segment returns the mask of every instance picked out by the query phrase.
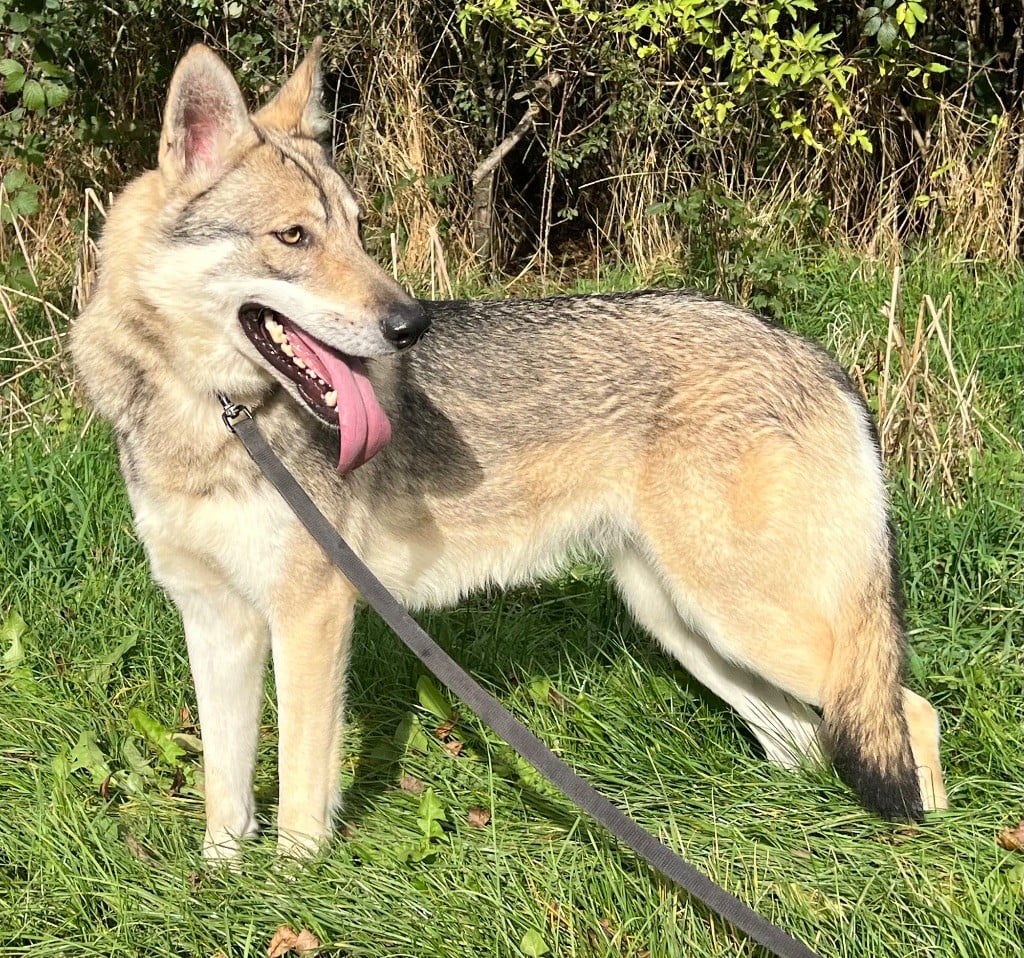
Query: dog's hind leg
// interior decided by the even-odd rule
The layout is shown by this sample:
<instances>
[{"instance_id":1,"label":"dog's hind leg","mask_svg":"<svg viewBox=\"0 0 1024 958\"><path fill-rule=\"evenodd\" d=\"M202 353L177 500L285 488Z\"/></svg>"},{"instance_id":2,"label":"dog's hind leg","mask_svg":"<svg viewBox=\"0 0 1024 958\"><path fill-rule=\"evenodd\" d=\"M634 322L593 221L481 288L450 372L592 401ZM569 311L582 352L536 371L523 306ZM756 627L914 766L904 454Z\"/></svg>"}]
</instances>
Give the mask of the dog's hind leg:
<instances>
[{"instance_id":1,"label":"dog's hind leg","mask_svg":"<svg viewBox=\"0 0 1024 958\"><path fill-rule=\"evenodd\" d=\"M743 550L731 548L727 536L679 548L663 530L655 530L656 564L685 620L691 617L718 655L809 706L821 709L823 720L821 740L841 777L854 788L864 805L884 817L920 821L926 808L941 801L941 783L923 796L917 765L926 762L935 781L940 782L936 753L937 726L933 720L927 737L919 732L916 754L906 707L914 704L901 689L902 635L889 593L887 557L881 549L875 570L858 553L858 544L850 537L842 549L818 542L789 544L755 542ZM926 703L912 714L918 725L926 725ZM845 573L845 578L828 567L830 563Z\"/></svg>"},{"instance_id":2,"label":"dog's hind leg","mask_svg":"<svg viewBox=\"0 0 1024 958\"><path fill-rule=\"evenodd\" d=\"M196 691L203 744L204 785L207 824L203 846L204 857L214 860L234 858L239 852L239 839L254 835L257 829L254 807L253 783L267 654L269 647L269 630L265 619L229 586L199 588L187 581L169 589L182 616L192 674ZM203 582L200 575L190 581Z\"/></svg>"},{"instance_id":3,"label":"dog's hind leg","mask_svg":"<svg viewBox=\"0 0 1024 958\"><path fill-rule=\"evenodd\" d=\"M340 806L340 750L343 721L345 677L356 594L352 586L323 559L295 549L287 578L275 595L272 619L272 649L278 705L279 743L279 771L278 852L300 856L314 851L330 837L334 815Z\"/></svg>"},{"instance_id":4,"label":"dog's hind leg","mask_svg":"<svg viewBox=\"0 0 1024 958\"><path fill-rule=\"evenodd\" d=\"M902 691L914 759L916 766L925 810L946 809L948 805L939 753L940 735L940 724L937 712L926 699L904 687Z\"/></svg>"},{"instance_id":5,"label":"dog's hind leg","mask_svg":"<svg viewBox=\"0 0 1024 958\"><path fill-rule=\"evenodd\" d=\"M611 564L615 580L634 617L645 628L704 685L734 708L745 721L771 761L787 767L795 767L806 762L821 762L822 754L818 739L820 720L813 710L752 672L730 662L713 649L707 640L692 629L682 617L668 590L649 561L633 548L627 548L612 558Z\"/></svg>"}]
</instances>

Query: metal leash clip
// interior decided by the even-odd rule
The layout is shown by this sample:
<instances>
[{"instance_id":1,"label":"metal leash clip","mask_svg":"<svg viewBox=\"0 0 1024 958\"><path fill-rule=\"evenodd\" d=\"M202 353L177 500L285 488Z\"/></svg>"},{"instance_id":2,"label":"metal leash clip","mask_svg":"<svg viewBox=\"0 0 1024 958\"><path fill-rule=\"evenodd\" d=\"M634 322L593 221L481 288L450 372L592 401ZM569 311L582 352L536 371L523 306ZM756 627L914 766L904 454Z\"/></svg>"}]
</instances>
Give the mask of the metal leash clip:
<instances>
[{"instance_id":1,"label":"metal leash clip","mask_svg":"<svg viewBox=\"0 0 1024 958\"><path fill-rule=\"evenodd\" d=\"M250 408L242 404L237 404L231 401L225 394L218 392L217 397L223 407L222 419L229 432L235 434L237 423L243 420L252 420L252 414Z\"/></svg>"}]
</instances>

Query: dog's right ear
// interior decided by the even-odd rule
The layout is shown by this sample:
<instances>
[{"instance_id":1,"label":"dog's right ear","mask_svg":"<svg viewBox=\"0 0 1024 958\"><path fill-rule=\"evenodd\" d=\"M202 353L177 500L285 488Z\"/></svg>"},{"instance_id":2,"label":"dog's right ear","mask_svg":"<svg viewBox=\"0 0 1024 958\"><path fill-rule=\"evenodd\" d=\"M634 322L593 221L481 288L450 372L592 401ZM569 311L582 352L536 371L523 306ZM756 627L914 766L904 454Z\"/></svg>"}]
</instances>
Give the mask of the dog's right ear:
<instances>
[{"instance_id":1,"label":"dog's right ear","mask_svg":"<svg viewBox=\"0 0 1024 958\"><path fill-rule=\"evenodd\" d=\"M175 69L170 86L165 111L159 151L159 167L166 180L173 185L187 179L199 184L215 179L227 166L235 154L257 140L240 89L227 67L219 57L204 45L194 45Z\"/></svg>"}]
</instances>

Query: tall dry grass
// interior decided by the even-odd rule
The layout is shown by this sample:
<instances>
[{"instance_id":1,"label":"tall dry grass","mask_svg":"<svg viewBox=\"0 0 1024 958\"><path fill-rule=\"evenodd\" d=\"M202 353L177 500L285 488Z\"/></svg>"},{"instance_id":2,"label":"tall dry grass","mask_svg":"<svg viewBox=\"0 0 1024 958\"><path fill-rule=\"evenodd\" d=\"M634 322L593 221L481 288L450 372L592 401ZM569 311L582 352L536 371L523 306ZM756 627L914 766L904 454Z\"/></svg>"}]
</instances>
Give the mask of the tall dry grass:
<instances>
[{"instance_id":1,"label":"tall dry grass","mask_svg":"<svg viewBox=\"0 0 1024 958\"><path fill-rule=\"evenodd\" d=\"M938 303L927 293L920 298L913 322L905 321L901 266L893 268L890 295L881 311L886 324L880 333L871 324L851 339L848 327L832 330L838 348L863 394L874 407L883 459L894 476L898 475L916 500L936 494L948 505L963 503L986 447L985 430L1001 429L982 408L977 360L963 358L970 352L957 347L957 326L953 296L948 294ZM1008 446L1021 450L1021 438L1003 434L999 437Z\"/></svg>"},{"instance_id":2,"label":"tall dry grass","mask_svg":"<svg viewBox=\"0 0 1024 958\"><path fill-rule=\"evenodd\" d=\"M875 146L873 152L832 145L815 150L796 143L780 143L772 158L756 157L757 139L735 130L710 143L695 129L689 142L674 135L631 141L627 134L618 137L611 152L612 169L606 179L613 184L599 232L629 264L648 274L679 256L681 231L666 220L646 213L654 205L708 186L751 209L751 226L764 245L793 243L791 218L776 214L816 198L828 208L828 230L817 238L860 251L888 262L896 262L907 243L922 238L953 256L1009 263L1018 260L1024 250L1024 116L1019 107L983 120L965 104L962 93L933 100L933 114L922 134L919 120L897 110L884 123L877 120L878 105L856 100L853 124L869 127ZM681 233L708 226L692 222Z\"/></svg>"},{"instance_id":3,"label":"tall dry grass","mask_svg":"<svg viewBox=\"0 0 1024 958\"><path fill-rule=\"evenodd\" d=\"M33 217L16 216L0 225L0 264L19 264L18 270L0 271L0 436L9 441L16 430L31 429L45 442L45 423L57 415L61 400L70 396L72 378L64 344L73 308L65 293L71 281L74 258L69 212L51 202ZM0 204L5 192L0 184Z\"/></svg>"},{"instance_id":4,"label":"tall dry grass","mask_svg":"<svg viewBox=\"0 0 1024 958\"><path fill-rule=\"evenodd\" d=\"M472 152L458 125L435 108L428 93L429 48L418 35L413 5L376 3L377 14L366 16L374 34L366 39L377 53L368 61L361 46L345 50L345 69L354 76L360 98L340 129L335 131L335 141L343 142L342 163L351 173L356 189L364 199L371 229L386 233L388 241L383 249L396 276L429 277L434 289L451 295L448 258L460 265L468 260L467 230L468 198L442 188L445 181L467 180Z\"/></svg>"}]
</instances>

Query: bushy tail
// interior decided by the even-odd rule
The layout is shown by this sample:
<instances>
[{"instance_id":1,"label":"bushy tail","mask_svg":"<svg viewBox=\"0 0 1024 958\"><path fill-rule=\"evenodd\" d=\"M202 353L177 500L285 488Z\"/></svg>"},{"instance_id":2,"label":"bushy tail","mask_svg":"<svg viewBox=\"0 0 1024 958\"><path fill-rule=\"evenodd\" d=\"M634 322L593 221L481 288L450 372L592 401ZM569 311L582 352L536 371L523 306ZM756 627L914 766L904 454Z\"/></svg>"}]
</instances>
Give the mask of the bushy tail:
<instances>
[{"instance_id":1,"label":"bushy tail","mask_svg":"<svg viewBox=\"0 0 1024 958\"><path fill-rule=\"evenodd\" d=\"M920 821L923 817L922 797L912 750L903 696L904 632L898 585L893 569L888 569L871 585L848 620L851 626L847 635L837 634L823 712L832 755L838 774L852 787L865 806L888 819Z\"/></svg>"}]
</instances>

